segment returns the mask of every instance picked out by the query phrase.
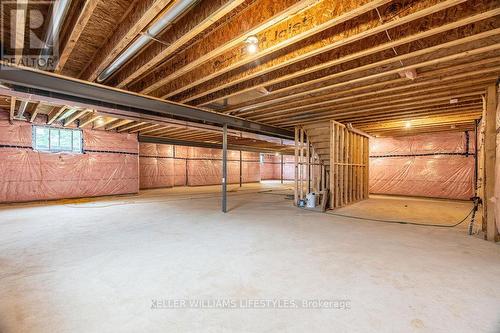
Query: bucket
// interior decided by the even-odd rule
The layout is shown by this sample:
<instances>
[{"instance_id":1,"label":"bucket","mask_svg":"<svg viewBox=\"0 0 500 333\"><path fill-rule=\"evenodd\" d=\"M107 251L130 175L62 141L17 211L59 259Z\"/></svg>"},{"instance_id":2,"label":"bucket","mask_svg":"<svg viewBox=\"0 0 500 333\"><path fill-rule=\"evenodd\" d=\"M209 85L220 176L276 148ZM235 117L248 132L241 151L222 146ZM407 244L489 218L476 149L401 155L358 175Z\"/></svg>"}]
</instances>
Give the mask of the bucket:
<instances>
[{"instance_id":1,"label":"bucket","mask_svg":"<svg viewBox=\"0 0 500 333\"><path fill-rule=\"evenodd\" d=\"M307 204L307 208L315 208L316 206L316 194L314 193L310 193L306 195Z\"/></svg>"}]
</instances>

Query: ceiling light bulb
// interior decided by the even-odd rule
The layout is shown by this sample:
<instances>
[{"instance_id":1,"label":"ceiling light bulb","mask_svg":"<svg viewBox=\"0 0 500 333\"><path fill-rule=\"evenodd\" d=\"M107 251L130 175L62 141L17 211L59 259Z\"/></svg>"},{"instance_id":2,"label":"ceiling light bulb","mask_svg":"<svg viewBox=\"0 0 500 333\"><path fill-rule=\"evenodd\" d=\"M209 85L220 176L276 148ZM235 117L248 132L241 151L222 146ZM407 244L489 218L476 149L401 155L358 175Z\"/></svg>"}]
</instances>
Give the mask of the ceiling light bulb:
<instances>
[{"instance_id":1,"label":"ceiling light bulb","mask_svg":"<svg viewBox=\"0 0 500 333\"><path fill-rule=\"evenodd\" d=\"M411 126L412 126L410 121L407 121L405 124L405 128L411 128Z\"/></svg>"},{"instance_id":2,"label":"ceiling light bulb","mask_svg":"<svg viewBox=\"0 0 500 333\"><path fill-rule=\"evenodd\" d=\"M249 36L245 41L245 42L247 45L246 47L248 52L252 54L257 52L258 50L258 38L255 36Z\"/></svg>"},{"instance_id":3,"label":"ceiling light bulb","mask_svg":"<svg viewBox=\"0 0 500 333\"><path fill-rule=\"evenodd\" d=\"M252 54L257 52L258 48L256 44L248 44L247 47L247 51Z\"/></svg>"}]
</instances>

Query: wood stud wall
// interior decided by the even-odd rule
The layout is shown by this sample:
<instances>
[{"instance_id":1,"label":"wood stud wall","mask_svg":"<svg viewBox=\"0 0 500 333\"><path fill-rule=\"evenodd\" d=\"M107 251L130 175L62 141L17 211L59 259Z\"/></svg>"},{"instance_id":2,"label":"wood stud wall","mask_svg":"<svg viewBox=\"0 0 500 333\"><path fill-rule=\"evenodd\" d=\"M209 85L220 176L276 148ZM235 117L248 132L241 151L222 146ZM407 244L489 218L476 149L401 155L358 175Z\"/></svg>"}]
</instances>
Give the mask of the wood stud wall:
<instances>
[{"instance_id":1,"label":"wood stud wall","mask_svg":"<svg viewBox=\"0 0 500 333\"><path fill-rule=\"evenodd\" d=\"M311 125L295 127L295 177L294 204L298 204L299 200L304 200L308 192L314 192L320 194L321 199L320 203L323 209L327 206L331 209L337 209L368 198L369 188L369 137L362 132L332 120L327 122L317 123Z\"/></svg>"},{"instance_id":2,"label":"wood stud wall","mask_svg":"<svg viewBox=\"0 0 500 333\"><path fill-rule=\"evenodd\" d=\"M332 173L333 177L330 178L330 187L331 191L330 200L330 206L334 209L343 207L368 198L369 160L369 140L368 136L357 133L349 129L344 125L331 120L331 154L330 159Z\"/></svg>"}]
</instances>

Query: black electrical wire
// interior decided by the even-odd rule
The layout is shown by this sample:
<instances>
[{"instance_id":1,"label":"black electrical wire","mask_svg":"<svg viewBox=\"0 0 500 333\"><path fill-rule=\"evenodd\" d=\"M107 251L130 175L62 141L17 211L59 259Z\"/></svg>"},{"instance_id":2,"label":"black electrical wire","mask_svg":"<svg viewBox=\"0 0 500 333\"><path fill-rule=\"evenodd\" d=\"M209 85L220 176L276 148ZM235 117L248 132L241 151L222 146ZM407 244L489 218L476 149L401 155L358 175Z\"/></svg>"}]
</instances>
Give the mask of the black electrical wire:
<instances>
[{"instance_id":1,"label":"black electrical wire","mask_svg":"<svg viewBox=\"0 0 500 333\"><path fill-rule=\"evenodd\" d=\"M362 220L369 221L384 223L397 224L401 224L421 226L435 227L444 228L453 228L465 222L471 215L475 210L475 206L463 219L456 223L451 225L430 224L413 222L406 221L402 221L386 220L370 218L359 217L347 215L336 213L325 213L327 214L342 217Z\"/></svg>"},{"instance_id":2,"label":"black electrical wire","mask_svg":"<svg viewBox=\"0 0 500 333\"><path fill-rule=\"evenodd\" d=\"M335 213L324 212L306 208L304 207L300 207L301 209L312 212L317 213L325 214L342 217L347 218L356 219L365 221L369 221L382 223L397 224L413 225L420 226L434 227L443 228L453 228L465 222L477 209L475 205L467 215L463 219L456 223L451 225L432 224L412 222L408 221L387 220L371 218L362 217Z\"/></svg>"}]
</instances>

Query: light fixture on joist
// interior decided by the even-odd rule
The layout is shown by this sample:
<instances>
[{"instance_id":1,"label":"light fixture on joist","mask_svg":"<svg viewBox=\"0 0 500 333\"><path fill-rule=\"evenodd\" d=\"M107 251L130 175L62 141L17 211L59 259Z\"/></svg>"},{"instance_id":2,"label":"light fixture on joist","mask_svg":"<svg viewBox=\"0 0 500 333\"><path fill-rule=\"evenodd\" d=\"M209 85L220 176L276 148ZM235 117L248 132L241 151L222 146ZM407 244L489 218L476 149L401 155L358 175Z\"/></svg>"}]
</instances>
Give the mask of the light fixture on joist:
<instances>
[{"instance_id":1,"label":"light fixture on joist","mask_svg":"<svg viewBox=\"0 0 500 333\"><path fill-rule=\"evenodd\" d=\"M245 41L246 45L246 49L248 53L253 54L257 52L258 50L258 40L257 36L249 36Z\"/></svg>"}]
</instances>

